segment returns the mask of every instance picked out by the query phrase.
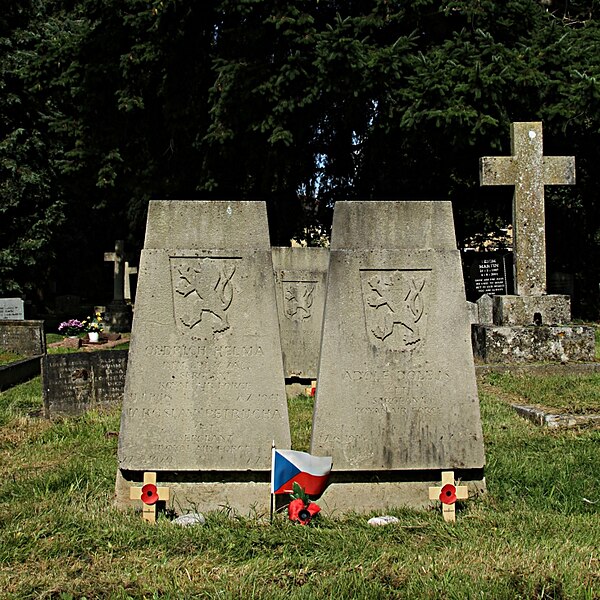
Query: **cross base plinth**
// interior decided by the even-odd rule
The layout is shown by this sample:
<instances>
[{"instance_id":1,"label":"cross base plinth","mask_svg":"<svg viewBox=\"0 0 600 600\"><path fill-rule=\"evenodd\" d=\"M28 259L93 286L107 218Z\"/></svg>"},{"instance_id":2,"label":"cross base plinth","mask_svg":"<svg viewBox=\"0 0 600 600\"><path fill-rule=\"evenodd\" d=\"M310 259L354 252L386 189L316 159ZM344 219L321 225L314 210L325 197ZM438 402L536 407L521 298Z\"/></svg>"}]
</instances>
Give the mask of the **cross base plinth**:
<instances>
[{"instance_id":1,"label":"cross base plinth","mask_svg":"<svg viewBox=\"0 0 600 600\"><path fill-rule=\"evenodd\" d=\"M564 325L571 322L571 310L570 297L566 295L548 295L528 296L506 295L496 295L492 297L493 307L493 324L501 326L558 325Z\"/></svg>"},{"instance_id":2,"label":"cross base plinth","mask_svg":"<svg viewBox=\"0 0 600 600\"><path fill-rule=\"evenodd\" d=\"M505 364L516 363L545 362L590 362L594 360L595 348L594 331L593 327L577 326L516 326L472 325L472 332L473 351L476 358L487 364L501 363Z\"/></svg>"}]
</instances>

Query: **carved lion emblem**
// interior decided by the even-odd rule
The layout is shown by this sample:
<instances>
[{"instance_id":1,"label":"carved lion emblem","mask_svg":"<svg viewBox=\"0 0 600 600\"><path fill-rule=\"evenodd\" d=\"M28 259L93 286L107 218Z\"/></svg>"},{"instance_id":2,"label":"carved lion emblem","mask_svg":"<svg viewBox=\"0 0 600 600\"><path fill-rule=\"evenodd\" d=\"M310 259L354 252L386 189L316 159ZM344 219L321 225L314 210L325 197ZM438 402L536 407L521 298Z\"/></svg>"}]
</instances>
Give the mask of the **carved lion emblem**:
<instances>
[{"instance_id":1,"label":"carved lion emblem","mask_svg":"<svg viewBox=\"0 0 600 600\"><path fill-rule=\"evenodd\" d=\"M183 258L171 259L171 269L176 320L179 326L198 334L207 335L220 333L226 331L230 328L228 313L234 298L234 291L232 280L236 270L236 260L206 257L205 258Z\"/></svg>"},{"instance_id":2,"label":"carved lion emblem","mask_svg":"<svg viewBox=\"0 0 600 600\"><path fill-rule=\"evenodd\" d=\"M382 343L387 347L394 350L411 350L423 341L423 324L425 312L424 291L429 271L418 270L363 270L361 275L367 330L369 335L375 343Z\"/></svg>"}]
</instances>

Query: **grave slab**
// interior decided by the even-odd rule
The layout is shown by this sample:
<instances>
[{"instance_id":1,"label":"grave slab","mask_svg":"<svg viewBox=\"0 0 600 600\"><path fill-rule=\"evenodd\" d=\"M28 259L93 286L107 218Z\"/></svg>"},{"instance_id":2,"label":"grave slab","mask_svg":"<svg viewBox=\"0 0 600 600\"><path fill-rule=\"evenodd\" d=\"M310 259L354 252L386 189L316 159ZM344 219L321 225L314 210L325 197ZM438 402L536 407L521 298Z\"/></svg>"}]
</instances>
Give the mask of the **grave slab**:
<instances>
[{"instance_id":1,"label":"grave slab","mask_svg":"<svg viewBox=\"0 0 600 600\"><path fill-rule=\"evenodd\" d=\"M322 342L311 446L311 454L332 456L337 480L326 491L321 502L340 510L371 510L375 501L381 509L403 503L421 506L428 501L428 486L439 479L442 470L462 470L475 487L483 487L484 451L470 335L470 325L459 252L456 248L451 205L447 202L389 202L338 202L335 206ZM356 493L345 493L355 487Z\"/></svg>"},{"instance_id":2,"label":"grave slab","mask_svg":"<svg viewBox=\"0 0 600 600\"><path fill-rule=\"evenodd\" d=\"M173 503L182 510L218 511L225 503L234 511L246 514L258 506L268 511L271 446L290 447L290 439L272 261L264 202L190 201L152 201L149 207L145 244L140 259L135 313L131 338L120 434L117 505L130 505L128 487L142 481L143 471L156 471L158 479L172 490Z\"/></svg>"},{"instance_id":3,"label":"grave slab","mask_svg":"<svg viewBox=\"0 0 600 600\"><path fill-rule=\"evenodd\" d=\"M315 379L317 372L325 294L325 289L329 255L328 249L313 247L300 248L284 247L274 247L272 251L276 285L277 299L284 367L284 371L287 378Z\"/></svg>"},{"instance_id":4,"label":"grave slab","mask_svg":"<svg viewBox=\"0 0 600 600\"><path fill-rule=\"evenodd\" d=\"M46 351L46 346L44 321L38 320L0 320L0 348L9 351L28 356L35 356L44 354Z\"/></svg>"}]
</instances>

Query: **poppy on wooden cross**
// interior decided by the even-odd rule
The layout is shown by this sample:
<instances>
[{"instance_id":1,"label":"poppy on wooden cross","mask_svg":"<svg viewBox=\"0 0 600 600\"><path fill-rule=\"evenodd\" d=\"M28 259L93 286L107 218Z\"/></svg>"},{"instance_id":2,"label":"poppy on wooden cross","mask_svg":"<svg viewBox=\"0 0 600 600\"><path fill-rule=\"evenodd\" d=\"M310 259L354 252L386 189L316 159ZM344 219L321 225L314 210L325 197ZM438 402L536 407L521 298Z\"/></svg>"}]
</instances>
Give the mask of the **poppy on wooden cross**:
<instances>
[{"instance_id":1,"label":"poppy on wooden cross","mask_svg":"<svg viewBox=\"0 0 600 600\"><path fill-rule=\"evenodd\" d=\"M141 500L143 503L142 519L151 523L156 523L156 504L159 500L164 501L169 500L169 488L165 487L158 487L156 484L156 472L144 472L143 487L130 487L130 500Z\"/></svg>"},{"instance_id":2,"label":"poppy on wooden cross","mask_svg":"<svg viewBox=\"0 0 600 600\"><path fill-rule=\"evenodd\" d=\"M468 499L468 486L456 486L453 471L443 471L441 486L429 487L429 500L439 500L442 504L442 511L445 522L453 522L456 520L455 513L455 504L457 500L463 500Z\"/></svg>"}]
</instances>

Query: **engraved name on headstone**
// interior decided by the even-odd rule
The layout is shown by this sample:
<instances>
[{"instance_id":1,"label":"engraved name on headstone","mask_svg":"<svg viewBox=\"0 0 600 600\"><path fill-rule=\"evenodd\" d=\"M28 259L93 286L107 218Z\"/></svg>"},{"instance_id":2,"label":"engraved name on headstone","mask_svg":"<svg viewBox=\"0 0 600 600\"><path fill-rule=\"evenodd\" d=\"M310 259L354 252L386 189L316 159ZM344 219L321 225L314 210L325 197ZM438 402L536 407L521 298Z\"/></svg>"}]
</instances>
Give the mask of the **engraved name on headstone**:
<instances>
[{"instance_id":1,"label":"engraved name on headstone","mask_svg":"<svg viewBox=\"0 0 600 600\"><path fill-rule=\"evenodd\" d=\"M323 501L339 508L366 510L404 503L419 504L428 494L423 474L412 479L409 472L425 471L433 482L441 469L462 469L464 480L481 480L485 460L470 336L470 327L459 252L456 248L451 207L449 202L389 202L339 202L335 205L318 383L311 446L312 454L332 455L337 479L325 493ZM368 478L377 472L387 483L371 483L369 489L352 480L351 472ZM393 480L401 471L403 482Z\"/></svg>"}]
</instances>

